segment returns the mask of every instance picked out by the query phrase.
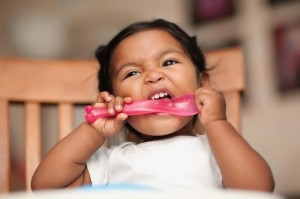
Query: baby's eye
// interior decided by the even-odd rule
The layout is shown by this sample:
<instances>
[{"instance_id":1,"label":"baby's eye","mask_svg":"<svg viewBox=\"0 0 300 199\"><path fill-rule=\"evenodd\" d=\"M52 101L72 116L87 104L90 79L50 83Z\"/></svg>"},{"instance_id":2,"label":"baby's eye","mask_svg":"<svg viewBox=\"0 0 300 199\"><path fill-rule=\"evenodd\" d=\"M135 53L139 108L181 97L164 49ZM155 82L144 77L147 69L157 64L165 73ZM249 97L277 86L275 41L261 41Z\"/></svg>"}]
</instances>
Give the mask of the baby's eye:
<instances>
[{"instance_id":1,"label":"baby's eye","mask_svg":"<svg viewBox=\"0 0 300 199\"><path fill-rule=\"evenodd\" d=\"M175 60L166 60L163 64L163 66L167 66L176 64L179 62Z\"/></svg>"},{"instance_id":2,"label":"baby's eye","mask_svg":"<svg viewBox=\"0 0 300 199\"><path fill-rule=\"evenodd\" d=\"M124 79L128 78L132 76L138 75L140 73L137 71L131 71L127 73Z\"/></svg>"}]
</instances>

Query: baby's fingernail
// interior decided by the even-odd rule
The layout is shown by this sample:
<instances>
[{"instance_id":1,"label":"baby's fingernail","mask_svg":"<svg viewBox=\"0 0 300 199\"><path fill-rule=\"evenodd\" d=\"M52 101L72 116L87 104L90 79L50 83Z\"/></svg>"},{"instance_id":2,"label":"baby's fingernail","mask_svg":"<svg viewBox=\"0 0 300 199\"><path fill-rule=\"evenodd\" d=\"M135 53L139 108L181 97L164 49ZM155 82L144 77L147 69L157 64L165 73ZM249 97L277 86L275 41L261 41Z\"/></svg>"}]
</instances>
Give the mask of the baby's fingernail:
<instances>
[{"instance_id":1,"label":"baby's fingernail","mask_svg":"<svg viewBox=\"0 0 300 199\"><path fill-rule=\"evenodd\" d=\"M119 103L118 105L116 105L115 109L119 111L123 110L122 109L122 107Z\"/></svg>"},{"instance_id":2,"label":"baby's fingernail","mask_svg":"<svg viewBox=\"0 0 300 199\"><path fill-rule=\"evenodd\" d=\"M109 108L108 112L110 113L108 114L112 114L111 115L115 113L114 109L113 108Z\"/></svg>"},{"instance_id":3,"label":"baby's fingernail","mask_svg":"<svg viewBox=\"0 0 300 199\"><path fill-rule=\"evenodd\" d=\"M113 98L111 96L107 96L106 100L109 101Z\"/></svg>"}]
</instances>

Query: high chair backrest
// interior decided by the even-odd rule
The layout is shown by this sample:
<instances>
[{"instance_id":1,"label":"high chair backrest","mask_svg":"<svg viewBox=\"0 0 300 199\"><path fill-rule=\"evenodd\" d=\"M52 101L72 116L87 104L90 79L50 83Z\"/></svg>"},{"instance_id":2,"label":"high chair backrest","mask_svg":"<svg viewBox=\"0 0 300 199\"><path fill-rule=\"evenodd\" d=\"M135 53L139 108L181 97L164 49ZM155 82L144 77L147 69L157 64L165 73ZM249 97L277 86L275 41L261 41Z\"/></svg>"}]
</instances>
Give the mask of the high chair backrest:
<instances>
[{"instance_id":1,"label":"high chair backrest","mask_svg":"<svg viewBox=\"0 0 300 199\"><path fill-rule=\"evenodd\" d=\"M241 48L229 48L225 49L217 50L206 53L207 67L212 69L208 71L209 75L209 85L213 87L220 92L225 96L226 104L226 111L227 119L240 133L240 115L241 109L240 105L241 101L241 95L245 88L244 73L244 60L243 53ZM196 131L201 133L203 130L200 124L196 122Z\"/></svg>"},{"instance_id":2,"label":"high chair backrest","mask_svg":"<svg viewBox=\"0 0 300 199\"><path fill-rule=\"evenodd\" d=\"M24 103L24 125L25 183L26 190L30 190L30 182L34 171L41 160L41 104L57 104L58 108L58 138L60 139L70 132L74 127L74 105L79 104L89 104L95 101L97 93L97 75L98 65L95 60L79 61L45 60L36 60L12 59L2 58L0 61L0 166L0 192L10 192L10 142L10 106L11 102ZM244 87L243 64L242 51L239 48L227 49L207 53L208 66L217 66L210 73L210 84L217 89L225 94L227 102L227 111L228 119L238 130L240 127L240 94Z\"/></svg>"}]
</instances>

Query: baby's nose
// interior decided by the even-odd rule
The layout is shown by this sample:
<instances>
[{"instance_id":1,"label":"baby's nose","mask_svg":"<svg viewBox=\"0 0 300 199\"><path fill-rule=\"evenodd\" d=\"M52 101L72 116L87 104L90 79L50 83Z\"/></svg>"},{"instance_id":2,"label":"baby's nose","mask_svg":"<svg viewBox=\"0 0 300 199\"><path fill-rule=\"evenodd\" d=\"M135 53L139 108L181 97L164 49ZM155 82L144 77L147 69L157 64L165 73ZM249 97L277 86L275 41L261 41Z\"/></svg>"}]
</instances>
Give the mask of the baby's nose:
<instances>
[{"instance_id":1,"label":"baby's nose","mask_svg":"<svg viewBox=\"0 0 300 199\"><path fill-rule=\"evenodd\" d=\"M164 73L158 70L149 70L147 74L145 80L146 83L155 83L160 81L164 79L165 77Z\"/></svg>"}]
</instances>

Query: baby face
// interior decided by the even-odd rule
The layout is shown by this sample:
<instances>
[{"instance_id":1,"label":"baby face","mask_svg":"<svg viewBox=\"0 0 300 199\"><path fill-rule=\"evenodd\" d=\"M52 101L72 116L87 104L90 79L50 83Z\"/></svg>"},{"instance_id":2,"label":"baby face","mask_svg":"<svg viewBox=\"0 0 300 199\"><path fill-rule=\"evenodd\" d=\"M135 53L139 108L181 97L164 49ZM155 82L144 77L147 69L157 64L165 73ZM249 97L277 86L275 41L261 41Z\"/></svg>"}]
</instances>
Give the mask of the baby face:
<instances>
[{"instance_id":1,"label":"baby face","mask_svg":"<svg viewBox=\"0 0 300 199\"><path fill-rule=\"evenodd\" d=\"M132 97L134 101L141 100L155 100L166 97L171 98L188 93L194 93L198 87L197 77L195 68L192 62L181 46L179 42L166 31L157 29L138 32L132 35L123 40L117 47L112 58L112 86L114 95L124 97L128 96ZM181 117L162 113L160 114L151 114L129 117L128 121L130 125L140 132L146 135L165 135L176 132L186 126L191 122L192 117Z\"/></svg>"}]
</instances>

